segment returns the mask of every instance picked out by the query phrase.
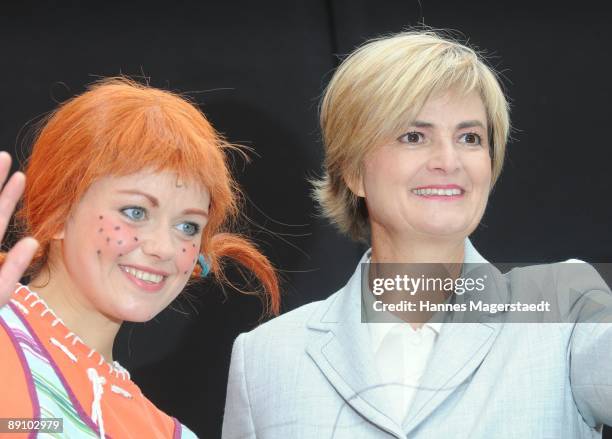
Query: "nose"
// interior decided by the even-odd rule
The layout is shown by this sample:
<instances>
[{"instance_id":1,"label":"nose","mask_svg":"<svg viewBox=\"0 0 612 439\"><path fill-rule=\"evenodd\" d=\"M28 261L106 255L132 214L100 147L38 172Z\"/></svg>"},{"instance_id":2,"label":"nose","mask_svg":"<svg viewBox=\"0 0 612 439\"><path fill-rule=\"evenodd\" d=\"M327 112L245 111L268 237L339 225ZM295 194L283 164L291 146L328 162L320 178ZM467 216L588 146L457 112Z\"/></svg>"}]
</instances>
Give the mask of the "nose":
<instances>
[{"instance_id":1,"label":"nose","mask_svg":"<svg viewBox=\"0 0 612 439\"><path fill-rule=\"evenodd\" d=\"M428 165L429 169L433 171L448 174L452 173L461 167L461 162L458 151L453 142L445 139L438 142L432 149L432 153Z\"/></svg>"},{"instance_id":2,"label":"nose","mask_svg":"<svg viewBox=\"0 0 612 439\"><path fill-rule=\"evenodd\" d=\"M162 261L169 260L175 256L175 243L170 228L162 225L158 227L152 228L141 237L141 246L143 253L156 259Z\"/></svg>"}]
</instances>

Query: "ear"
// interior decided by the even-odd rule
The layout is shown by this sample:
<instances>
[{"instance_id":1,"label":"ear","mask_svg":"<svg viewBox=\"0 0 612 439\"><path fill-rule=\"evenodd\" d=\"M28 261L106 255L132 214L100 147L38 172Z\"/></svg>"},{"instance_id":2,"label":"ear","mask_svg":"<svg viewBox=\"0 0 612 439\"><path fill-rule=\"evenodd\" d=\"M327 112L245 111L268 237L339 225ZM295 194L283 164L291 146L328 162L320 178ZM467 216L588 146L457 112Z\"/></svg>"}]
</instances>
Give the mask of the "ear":
<instances>
[{"instance_id":1,"label":"ear","mask_svg":"<svg viewBox=\"0 0 612 439\"><path fill-rule=\"evenodd\" d=\"M365 190L364 188L362 172L359 172L356 176L355 174L351 175L344 175L343 178L346 184L353 194L358 197L365 198Z\"/></svg>"}]
</instances>

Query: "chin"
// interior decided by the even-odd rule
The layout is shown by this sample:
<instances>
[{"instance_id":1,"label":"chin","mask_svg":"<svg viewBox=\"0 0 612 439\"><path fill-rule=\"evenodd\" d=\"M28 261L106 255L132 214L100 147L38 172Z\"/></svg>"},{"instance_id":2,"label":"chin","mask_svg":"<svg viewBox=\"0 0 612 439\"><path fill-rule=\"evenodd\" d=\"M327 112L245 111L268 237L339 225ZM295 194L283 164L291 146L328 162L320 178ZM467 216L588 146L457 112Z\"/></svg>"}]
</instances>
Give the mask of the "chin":
<instances>
[{"instance_id":1,"label":"chin","mask_svg":"<svg viewBox=\"0 0 612 439\"><path fill-rule=\"evenodd\" d=\"M450 216L443 216L423 218L418 224L415 224L415 229L424 234L429 235L443 237L455 237L460 236L467 237L474 230L478 223L474 224L473 217L467 218L458 215L454 217L449 215Z\"/></svg>"},{"instance_id":2,"label":"chin","mask_svg":"<svg viewBox=\"0 0 612 439\"><path fill-rule=\"evenodd\" d=\"M126 322L143 323L149 321L159 314L165 307L151 307L151 303L147 306L135 303L129 306L125 306L115 310L112 317L115 320Z\"/></svg>"},{"instance_id":3,"label":"chin","mask_svg":"<svg viewBox=\"0 0 612 439\"><path fill-rule=\"evenodd\" d=\"M424 224L417 228L422 234L441 238L446 237L450 238L459 236L466 237L469 235L470 227L467 227L467 225L462 225L458 226L457 223L448 223L444 223L434 224L430 223Z\"/></svg>"}]
</instances>

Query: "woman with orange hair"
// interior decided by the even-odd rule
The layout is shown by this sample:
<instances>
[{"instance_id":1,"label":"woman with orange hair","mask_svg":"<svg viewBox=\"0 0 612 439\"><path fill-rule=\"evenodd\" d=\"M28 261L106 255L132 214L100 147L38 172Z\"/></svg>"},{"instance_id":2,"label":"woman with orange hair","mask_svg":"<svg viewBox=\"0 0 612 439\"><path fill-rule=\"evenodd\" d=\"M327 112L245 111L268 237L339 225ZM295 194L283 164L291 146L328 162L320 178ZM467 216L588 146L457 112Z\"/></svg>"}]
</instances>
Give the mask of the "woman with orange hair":
<instances>
[{"instance_id":1,"label":"woman with orange hair","mask_svg":"<svg viewBox=\"0 0 612 439\"><path fill-rule=\"evenodd\" d=\"M14 290L0 311L0 372L5 379L0 397L0 416L15 418L62 418L65 437L194 437L189 430L153 406L130 379L128 372L112 359L112 346L122 321L144 322L151 319L177 297L189 280L211 274L223 280L222 259L233 259L255 274L265 290L266 310L275 315L279 310L279 295L276 275L269 261L247 240L227 230L238 211L239 191L229 172L225 151L234 148L220 137L197 108L178 95L121 79L105 79L59 107L49 118L37 137L27 166L23 204L16 217L24 233L39 242L38 250L30 237L17 244L6 258L0 274L0 302L3 290ZM2 232L23 186L23 176L18 173L8 182L0 199L0 228ZM6 154L0 155L0 178L3 182L10 164ZM12 287L25 268L30 284Z\"/></svg>"}]
</instances>

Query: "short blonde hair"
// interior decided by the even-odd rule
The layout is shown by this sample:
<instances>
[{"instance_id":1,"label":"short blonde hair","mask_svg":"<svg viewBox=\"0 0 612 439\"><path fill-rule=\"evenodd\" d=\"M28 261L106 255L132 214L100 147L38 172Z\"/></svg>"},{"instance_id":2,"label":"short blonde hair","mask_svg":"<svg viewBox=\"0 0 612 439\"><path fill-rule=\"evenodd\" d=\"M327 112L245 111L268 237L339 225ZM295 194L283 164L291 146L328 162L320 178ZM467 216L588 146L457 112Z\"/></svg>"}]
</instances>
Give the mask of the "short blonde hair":
<instances>
[{"instance_id":1,"label":"short blonde hair","mask_svg":"<svg viewBox=\"0 0 612 439\"><path fill-rule=\"evenodd\" d=\"M486 110L492 161L492 185L497 179L501 171L510 127L508 103L495 73L474 50L439 32L429 31L408 31L369 41L348 56L337 69L326 89L320 108L320 120L325 150L324 175L322 179L313 181L313 196L320 206L323 214L343 232L356 240L369 241L370 232L367 209L364 200L353 193L346 182L356 181L360 176L364 156L382 142L398 136L409 120L414 120L430 96L451 89L466 93L476 90L480 95Z\"/></svg>"}]
</instances>

